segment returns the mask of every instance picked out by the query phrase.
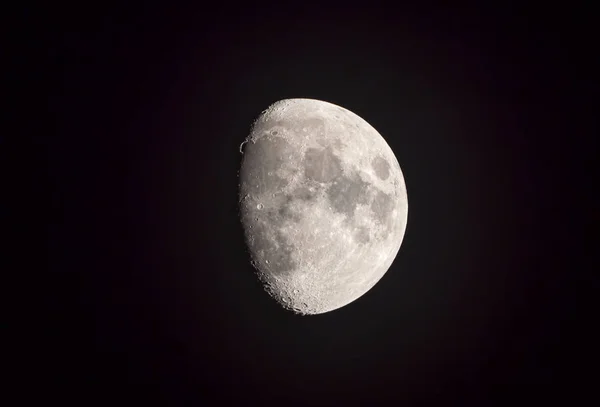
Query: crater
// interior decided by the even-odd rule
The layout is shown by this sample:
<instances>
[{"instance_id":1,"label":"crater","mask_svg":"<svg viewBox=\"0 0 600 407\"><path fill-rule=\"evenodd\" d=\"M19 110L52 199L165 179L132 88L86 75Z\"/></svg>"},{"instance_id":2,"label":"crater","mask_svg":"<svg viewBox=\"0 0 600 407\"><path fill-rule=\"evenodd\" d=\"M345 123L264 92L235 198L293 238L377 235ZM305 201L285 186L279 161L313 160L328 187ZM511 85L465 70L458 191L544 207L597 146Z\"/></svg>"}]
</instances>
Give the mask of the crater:
<instances>
[{"instance_id":1,"label":"crater","mask_svg":"<svg viewBox=\"0 0 600 407\"><path fill-rule=\"evenodd\" d=\"M299 201L302 202L311 203L317 199L317 191L301 185L290 193L273 198L269 207L269 209L265 210L265 217L272 226L276 227L280 227L287 223L299 223L303 217L300 211L294 207L294 203Z\"/></svg>"},{"instance_id":2,"label":"crater","mask_svg":"<svg viewBox=\"0 0 600 407\"><path fill-rule=\"evenodd\" d=\"M293 121L294 126L296 127L296 131L302 131L303 128L305 128L311 133L315 135L323 135L325 128L325 123L322 118L314 117L310 117L306 118L299 118Z\"/></svg>"},{"instance_id":3,"label":"crater","mask_svg":"<svg viewBox=\"0 0 600 407\"><path fill-rule=\"evenodd\" d=\"M365 202L367 196L366 192L369 185L357 176L353 180L345 176L341 176L333 182L327 191L328 198L333 210L336 212L345 214L349 217L352 217L357 204Z\"/></svg>"},{"instance_id":4,"label":"crater","mask_svg":"<svg viewBox=\"0 0 600 407\"><path fill-rule=\"evenodd\" d=\"M341 163L338 157L333 154L331 147L323 149L311 148L307 149L304 157L305 177L318 182L327 182L331 181L340 175L342 171Z\"/></svg>"},{"instance_id":5,"label":"crater","mask_svg":"<svg viewBox=\"0 0 600 407\"><path fill-rule=\"evenodd\" d=\"M279 137L263 137L254 143L249 141L244 147L244 156L240 176L242 191L243 194L247 194L258 195L264 193L270 193L279 191L289 184L289 180L283 178L276 175L276 171L283 165L286 160L285 158L294 153L292 146L285 140Z\"/></svg>"},{"instance_id":6,"label":"crater","mask_svg":"<svg viewBox=\"0 0 600 407\"><path fill-rule=\"evenodd\" d=\"M389 164L385 159L380 156L377 156L372 160L371 165L374 170L376 175L382 180L386 180L389 176L390 172L390 168Z\"/></svg>"},{"instance_id":7,"label":"crater","mask_svg":"<svg viewBox=\"0 0 600 407\"><path fill-rule=\"evenodd\" d=\"M314 116L310 117L306 117L304 113L303 113L296 117L284 120L284 125L286 129L297 134L297 135L308 134L319 136L324 135L326 126L325 122L322 118Z\"/></svg>"},{"instance_id":8,"label":"crater","mask_svg":"<svg viewBox=\"0 0 600 407\"><path fill-rule=\"evenodd\" d=\"M247 233L247 242L252 257L263 273L265 269L275 275L288 275L296 269L297 265L293 259L292 254L295 248L277 228L272 228L258 223L254 228L252 234Z\"/></svg>"}]
</instances>

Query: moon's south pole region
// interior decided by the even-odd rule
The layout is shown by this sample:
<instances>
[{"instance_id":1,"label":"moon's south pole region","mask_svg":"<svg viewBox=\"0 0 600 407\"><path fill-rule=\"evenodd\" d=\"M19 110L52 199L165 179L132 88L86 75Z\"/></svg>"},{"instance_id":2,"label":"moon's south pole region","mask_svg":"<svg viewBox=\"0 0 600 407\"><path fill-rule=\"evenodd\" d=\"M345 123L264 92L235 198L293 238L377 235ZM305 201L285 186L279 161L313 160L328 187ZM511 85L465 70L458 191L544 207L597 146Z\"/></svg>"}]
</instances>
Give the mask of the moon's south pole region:
<instances>
[{"instance_id":1,"label":"moon's south pole region","mask_svg":"<svg viewBox=\"0 0 600 407\"><path fill-rule=\"evenodd\" d=\"M300 314L320 314L340 308L361 297L379 281L390 267L400 248L406 228L408 209L405 181L399 164L393 152L382 136L362 118L346 109L331 103L310 99L286 99L274 103L261 113L252 125L250 133L239 148L243 155L239 175L239 209L247 247L258 276L269 295L286 308Z\"/></svg>"}]
</instances>

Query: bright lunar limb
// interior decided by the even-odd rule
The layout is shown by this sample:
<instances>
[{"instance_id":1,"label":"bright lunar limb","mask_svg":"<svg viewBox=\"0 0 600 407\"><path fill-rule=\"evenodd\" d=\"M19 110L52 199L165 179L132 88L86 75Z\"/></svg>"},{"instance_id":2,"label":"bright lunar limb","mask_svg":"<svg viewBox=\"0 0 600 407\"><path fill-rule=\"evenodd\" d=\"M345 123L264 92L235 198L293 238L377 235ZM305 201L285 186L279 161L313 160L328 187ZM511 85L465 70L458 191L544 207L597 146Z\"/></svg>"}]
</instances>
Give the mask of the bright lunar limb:
<instances>
[{"instance_id":1,"label":"bright lunar limb","mask_svg":"<svg viewBox=\"0 0 600 407\"><path fill-rule=\"evenodd\" d=\"M250 134L239 148L243 155L240 171L240 212L247 245L259 278L269 294L283 306L300 314L320 314L340 308L362 296L378 282L390 267L400 248L406 229L408 206L405 183L400 166L393 152L381 135L362 118L348 110L328 102L310 99L287 99L276 102L260 114L253 125Z\"/></svg>"}]
</instances>

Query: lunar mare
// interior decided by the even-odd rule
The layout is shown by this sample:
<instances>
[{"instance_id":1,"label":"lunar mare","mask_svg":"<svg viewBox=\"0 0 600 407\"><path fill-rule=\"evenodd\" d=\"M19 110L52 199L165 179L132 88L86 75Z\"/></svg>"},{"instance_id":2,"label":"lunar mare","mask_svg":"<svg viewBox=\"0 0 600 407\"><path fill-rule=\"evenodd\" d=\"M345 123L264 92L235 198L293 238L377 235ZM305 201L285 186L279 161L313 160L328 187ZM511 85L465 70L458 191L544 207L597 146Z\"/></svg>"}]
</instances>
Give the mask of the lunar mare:
<instances>
[{"instance_id":1,"label":"lunar mare","mask_svg":"<svg viewBox=\"0 0 600 407\"><path fill-rule=\"evenodd\" d=\"M408 205L404 178L399 164L393 152L382 136L362 118L346 109L328 102L311 99L286 99L275 103L261 113L252 126L250 133L240 148L243 155L240 171L240 214L248 249L259 278L271 296L286 308L301 314L320 314L343 307L369 291L386 273L400 249L407 223Z\"/></svg>"}]
</instances>

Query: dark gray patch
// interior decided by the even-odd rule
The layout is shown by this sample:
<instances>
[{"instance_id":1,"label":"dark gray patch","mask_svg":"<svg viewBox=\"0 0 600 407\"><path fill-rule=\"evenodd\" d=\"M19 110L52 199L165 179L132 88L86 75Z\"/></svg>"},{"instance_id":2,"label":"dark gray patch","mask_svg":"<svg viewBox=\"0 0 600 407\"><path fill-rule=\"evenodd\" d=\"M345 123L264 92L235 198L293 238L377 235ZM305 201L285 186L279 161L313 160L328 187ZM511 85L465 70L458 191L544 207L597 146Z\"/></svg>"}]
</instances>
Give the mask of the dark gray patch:
<instances>
[{"instance_id":1,"label":"dark gray patch","mask_svg":"<svg viewBox=\"0 0 600 407\"><path fill-rule=\"evenodd\" d=\"M373 200L371 204L371 208L377 220L382 223L385 227L389 227L392 212L394 208L394 202L392 198L387 194L381 191L379 191Z\"/></svg>"},{"instance_id":2,"label":"dark gray patch","mask_svg":"<svg viewBox=\"0 0 600 407\"><path fill-rule=\"evenodd\" d=\"M295 198L291 195L283 195L272 198L269 206L264 209L260 210L255 209L252 204L244 205L248 213L254 216L258 216L265 222L269 224L269 226L278 228L289 222L293 222L295 223L300 222L301 218L300 214L296 211L292 209L292 203Z\"/></svg>"},{"instance_id":3,"label":"dark gray patch","mask_svg":"<svg viewBox=\"0 0 600 407\"><path fill-rule=\"evenodd\" d=\"M342 150L345 146L341 141L340 138L336 138L332 139L333 135L329 137L323 136L325 137L318 137L316 140L317 143L324 148L329 148L333 147L333 151L338 151Z\"/></svg>"},{"instance_id":4,"label":"dark gray patch","mask_svg":"<svg viewBox=\"0 0 600 407\"><path fill-rule=\"evenodd\" d=\"M273 218L277 223L282 225L286 222L292 222L297 223L301 221L302 217L298 212L293 210L291 205L294 199L291 195L286 195L284 201L281 205L277 211L277 214Z\"/></svg>"},{"instance_id":5,"label":"dark gray patch","mask_svg":"<svg viewBox=\"0 0 600 407\"><path fill-rule=\"evenodd\" d=\"M253 260L262 273L266 271L276 275L285 275L290 273L298 267L291 256L294 250L293 246L278 229L273 229L275 239L270 239L266 228L269 227L258 223L252 230L252 232L247 232L247 243Z\"/></svg>"},{"instance_id":6,"label":"dark gray patch","mask_svg":"<svg viewBox=\"0 0 600 407\"><path fill-rule=\"evenodd\" d=\"M315 191L311 191L308 187L302 186L297 188L291 193L293 197L301 200L307 202L315 200L316 196L316 192Z\"/></svg>"},{"instance_id":7,"label":"dark gray patch","mask_svg":"<svg viewBox=\"0 0 600 407\"><path fill-rule=\"evenodd\" d=\"M289 181L274 174L283 164L294 151L290 144L282 138L276 137L264 137L259 139L256 143L250 142L244 146L244 156L240 172L241 189L242 194L249 194L256 195L268 192L279 191L287 185Z\"/></svg>"},{"instance_id":8,"label":"dark gray patch","mask_svg":"<svg viewBox=\"0 0 600 407\"><path fill-rule=\"evenodd\" d=\"M262 227L267 227L271 230L277 230L286 225L292 223L299 223L302 219L302 214L298 211L292 208L292 203L296 198L289 194L276 196L272 198L268 205L259 210L256 207L255 201L249 200L245 200L240 203L240 213L241 221L247 236L255 240L260 239Z\"/></svg>"},{"instance_id":9,"label":"dark gray patch","mask_svg":"<svg viewBox=\"0 0 600 407\"><path fill-rule=\"evenodd\" d=\"M281 232L277 231L276 236L277 250L267 254L266 258L269 262L272 271L277 274L287 274L293 271L297 268L297 265L293 259L292 254L294 250L294 246L289 242Z\"/></svg>"},{"instance_id":10,"label":"dark gray patch","mask_svg":"<svg viewBox=\"0 0 600 407\"><path fill-rule=\"evenodd\" d=\"M342 176L334 181L327 191L328 198L333 210L336 212L345 214L352 218L356 205L365 201L368 184L363 181L358 177L352 179Z\"/></svg>"},{"instance_id":11,"label":"dark gray patch","mask_svg":"<svg viewBox=\"0 0 600 407\"><path fill-rule=\"evenodd\" d=\"M344 146L344 144L339 140L341 139L337 138L332 142L333 148L334 146L337 150L341 150Z\"/></svg>"},{"instance_id":12,"label":"dark gray patch","mask_svg":"<svg viewBox=\"0 0 600 407\"><path fill-rule=\"evenodd\" d=\"M388 162L383 158L379 156L378 156L373 159L371 164L376 174L380 179L385 180L389 177L390 171L389 172L390 167Z\"/></svg>"},{"instance_id":13,"label":"dark gray patch","mask_svg":"<svg viewBox=\"0 0 600 407\"><path fill-rule=\"evenodd\" d=\"M367 228L363 227L359 227L355 233L354 235L354 239L359 243L364 244L368 243L370 241L370 237Z\"/></svg>"},{"instance_id":14,"label":"dark gray patch","mask_svg":"<svg viewBox=\"0 0 600 407\"><path fill-rule=\"evenodd\" d=\"M300 212L293 208L293 203L298 200L306 202L310 202L316 199L316 192L310 190L306 187L298 187L289 194L277 196L272 198L271 203L267 209L260 211L255 210L252 204L244 205L251 213L259 213L271 226L280 227L289 222L298 223L302 220L302 216Z\"/></svg>"},{"instance_id":15,"label":"dark gray patch","mask_svg":"<svg viewBox=\"0 0 600 407\"><path fill-rule=\"evenodd\" d=\"M341 174L341 164L339 159L335 156L330 148L323 149L309 148L306 152L304 158L305 175L308 179L320 182L328 182L334 179Z\"/></svg>"}]
</instances>

